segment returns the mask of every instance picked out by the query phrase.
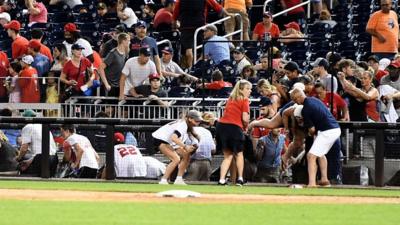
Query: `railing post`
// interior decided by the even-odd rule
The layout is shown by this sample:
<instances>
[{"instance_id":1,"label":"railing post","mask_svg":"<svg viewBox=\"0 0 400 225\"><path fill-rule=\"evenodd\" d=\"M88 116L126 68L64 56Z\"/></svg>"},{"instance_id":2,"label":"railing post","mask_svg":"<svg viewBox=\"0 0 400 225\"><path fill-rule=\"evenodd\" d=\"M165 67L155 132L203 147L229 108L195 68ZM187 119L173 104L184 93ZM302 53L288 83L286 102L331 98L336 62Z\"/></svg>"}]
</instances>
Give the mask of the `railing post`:
<instances>
[{"instance_id":1,"label":"railing post","mask_svg":"<svg viewBox=\"0 0 400 225\"><path fill-rule=\"evenodd\" d=\"M106 128L106 136L109 137L107 141L106 154L106 180L113 180L116 178L114 166L114 125L107 125Z\"/></svg>"},{"instance_id":2,"label":"railing post","mask_svg":"<svg viewBox=\"0 0 400 225\"><path fill-rule=\"evenodd\" d=\"M41 163L41 177L44 178L48 178L50 177L49 164L49 159L50 137L49 133L50 131L49 124L42 124L42 136Z\"/></svg>"},{"instance_id":3,"label":"railing post","mask_svg":"<svg viewBox=\"0 0 400 225\"><path fill-rule=\"evenodd\" d=\"M384 130L382 129L376 129L376 137L375 156L375 186L379 187L383 187L384 185L384 152L385 148L384 143Z\"/></svg>"}]
</instances>

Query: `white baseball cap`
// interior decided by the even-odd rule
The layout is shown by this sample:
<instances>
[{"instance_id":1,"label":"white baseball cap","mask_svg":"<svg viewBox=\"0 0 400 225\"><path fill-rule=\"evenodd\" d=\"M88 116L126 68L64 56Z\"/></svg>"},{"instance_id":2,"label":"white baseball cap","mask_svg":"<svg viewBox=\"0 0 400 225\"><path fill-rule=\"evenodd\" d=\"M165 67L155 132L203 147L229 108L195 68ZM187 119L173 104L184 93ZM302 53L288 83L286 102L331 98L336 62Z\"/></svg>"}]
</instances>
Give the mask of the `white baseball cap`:
<instances>
[{"instance_id":1,"label":"white baseball cap","mask_svg":"<svg viewBox=\"0 0 400 225\"><path fill-rule=\"evenodd\" d=\"M22 58L22 62L23 62L30 65L34 60L32 56L30 55L26 55Z\"/></svg>"},{"instance_id":2,"label":"white baseball cap","mask_svg":"<svg viewBox=\"0 0 400 225\"><path fill-rule=\"evenodd\" d=\"M295 83L292 87L293 88L289 91L289 95L291 93L296 89L300 90L304 92L305 90L305 85L303 83L299 82Z\"/></svg>"},{"instance_id":3,"label":"white baseball cap","mask_svg":"<svg viewBox=\"0 0 400 225\"><path fill-rule=\"evenodd\" d=\"M11 20L11 17L9 13L5 12L1 12L3 13L0 13L0 19L4 19L8 22L12 21Z\"/></svg>"},{"instance_id":4,"label":"white baseball cap","mask_svg":"<svg viewBox=\"0 0 400 225\"><path fill-rule=\"evenodd\" d=\"M390 59L386 58L383 58L379 60L379 64L378 69L381 70L385 70L387 66L389 66L391 62Z\"/></svg>"}]
</instances>

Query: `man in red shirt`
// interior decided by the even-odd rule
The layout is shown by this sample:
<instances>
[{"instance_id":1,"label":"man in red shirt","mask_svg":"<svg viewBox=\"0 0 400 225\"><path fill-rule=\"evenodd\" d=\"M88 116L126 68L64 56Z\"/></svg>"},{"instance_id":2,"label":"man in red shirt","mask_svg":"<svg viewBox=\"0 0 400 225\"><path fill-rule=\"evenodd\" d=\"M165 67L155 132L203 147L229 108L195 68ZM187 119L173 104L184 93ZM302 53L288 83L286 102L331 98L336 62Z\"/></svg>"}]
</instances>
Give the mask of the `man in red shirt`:
<instances>
[{"instance_id":1,"label":"man in red shirt","mask_svg":"<svg viewBox=\"0 0 400 225\"><path fill-rule=\"evenodd\" d=\"M267 97L261 97L259 104L259 108L260 116L256 119L259 120L266 118L271 118L277 113L273 110L272 105L272 101ZM270 130L263 127L255 127L252 132L252 136L253 146L255 147L258 140L261 137L269 134Z\"/></svg>"},{"instance_id":2,"label":"man in red shirt","mask_svg":"<svg viewBox=\"0 0 400 225\"><path fill-rule=\"evenodd\" d=\"M157 11L157 13L155 14L153 27L157 30L155 31L170 31L172 30L173 20L173 13L175 5L175 0L166 0L164 3L165 7Z\"/></svg>"},{"instance_id":3,"label":"man in red shirt","mask_svg":"<svg viewBox=\"0 0 400 225\"><path fill-rule=\"evenodd\" d=\"M3 28L7 29L8 36L12 39L13 39L12 46L12 59L16 59L22 56L27 53L28 44L29 42L26 38L22 37L19 33L21 26L21 25L17 20L13 20L3 26L5 27Z\"/></svg>"},{"instance_id":4,"label":"man in red shirt","mask_svg":"<svg viewBox=\"0 0 400 225\"><path fill-rule=\"evenodd\" d=\"M25 55L21 60L21 65L23 69L19 75L18 84L21 90L21 103L39 103L40 101L40 94L38 81L37 76L38 78L38 74L35 68L32 67L31 64L34 60L32 56L30 55Z\"/></svg>"},{"instance_id":5,"label":"man in red shirt","mask_svg":"<svg viewBox=\"0 0 400 225\"><path fill-rule=\"evenodd\" d=\"M346 101L340 96L339 95L335 93L327 92L325 87L322 83L318 82L315 85L315 87L316 97L322 101L327 107L329 109L330 109L331 101L331 96L333 93L333 99L332 106L333 104L333 109L332 113L336 120L345 121L349 121L349 112Z\"/></svg>"},{"instance_id":6,"label":"man in red shirt","mask_svg":"<svg viewBox=\"0 0 400 225\"><path fill-rule=\"evenodd\" d=\"M38 40L41 44L40 51L40 53L49 58L51 64L53 61L53 57L51 51L47 46L42 43L41 42L43 37L43 31L40 29L32 29L31 32L31 40Z\"/></svg>"},{"instance_id":7,"label":"man in red shirt","mask_svg":"<svg viewBox=\"0 0 400 225\"><path fill-rule=\"evenodd\" d=\"M214 90L219 90L226 87L232 87L232 84L229 82L225 82L223 79L223 75L221 71L217 70L218 71L214 71L212 75L212 82L210 83L205 83L204 85L205 89ZM198 88L202 88L202 83L199 83Z\"/></svg>"},{"instance_id":8,"label":"man in red shirt","mask_svg":"<svg viewBox=\"0 0 400 225\"><path fill-rule=\"evenodd\" d=\"M5 85L5 78L9 75L8 70L9 65L9 61L6 53L0 50L0 102L4 102L2 103L8 102L8 98L7 91Z\"/></svg>"}]
</instances>

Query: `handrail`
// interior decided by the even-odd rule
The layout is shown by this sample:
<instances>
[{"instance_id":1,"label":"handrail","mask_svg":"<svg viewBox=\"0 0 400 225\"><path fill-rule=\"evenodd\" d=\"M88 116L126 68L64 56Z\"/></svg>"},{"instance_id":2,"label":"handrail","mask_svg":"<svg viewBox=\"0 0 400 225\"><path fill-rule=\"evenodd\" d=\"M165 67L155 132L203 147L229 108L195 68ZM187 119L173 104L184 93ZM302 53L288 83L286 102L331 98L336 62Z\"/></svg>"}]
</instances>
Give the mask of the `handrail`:
<instances>
[{"instance_id":1,"label":"handrail","mask_svg":"<svg viewBox=\"0 0 400 225\"><path fill-rule=\"evenodd\" d=\"M163 40L162 40L158 42L157 41L157 46L165 43L168 43L169 47L173 48L172 47L172 44L170 40L169 39L165 39Z\"/></svg>"},{"instance_id":2,"label":"handrail","mask_svg":"<svg viewBox=\"0 0 400 225\"><path fill-rule=\"evenodd\" d=\"M206 26L211 24L213 25L218 24L231 18L233 16L228 16L221 19L208 24L202 26L196 29L195 33L194 34L194 40L193 45L194 47L193 52L194 50L193 57L193 66L197 61L197 49L199 49L203 47L202 45L197 46L197 36L200 30L204 29ZM224 35L223 37L227 37L232 36L238 33L240 33L240 40L243 40L243 22L242 18L240 14L236 13L235 15L234 13L234 17L239 17L240 19L240 29Z\"/></svg>"},{"instance_id":3,"label":"handrail","mask_svg":"<svg viewBox=\"0 0 400 225\"><path fill-rule=\"evenodd\" d=\"M273 18L279 16L288 12L292 10L302 6L305 5L310 4L311 1L309 0L304 2L303 2L290 8L284 10L280 12L275 14L272 16ZM264 12L268 11L266 9L268 3L273 1L271 0L267 0L264 2L263 11ZM307 18L310 18L310 7L309 5L307 12Z\"/></svg>"}]
</instances>

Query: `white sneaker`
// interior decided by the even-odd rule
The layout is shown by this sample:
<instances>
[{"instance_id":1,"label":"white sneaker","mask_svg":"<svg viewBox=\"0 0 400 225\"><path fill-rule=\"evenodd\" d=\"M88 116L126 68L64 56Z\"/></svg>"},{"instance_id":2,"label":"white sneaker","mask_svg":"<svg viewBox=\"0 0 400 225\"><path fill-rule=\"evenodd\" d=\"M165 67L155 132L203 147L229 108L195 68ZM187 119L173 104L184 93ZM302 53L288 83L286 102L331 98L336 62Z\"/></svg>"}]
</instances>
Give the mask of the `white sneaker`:
<instances>
[{"instance_id":1,"label":"white sneaker","mask_svg":"<svg viewBox=\"0 0 400 225\"><path fill-rule=\"evenodd\" d=\"M158 184L165 185L169 185L168 181L166 180L161 179Z\"/></svg>"},{"instance_id":2,"label":"white sneaker","mask_svg":"<svg viewBox=\"0 0 400 225\"><path fill-rule=\"evenodd\" d=\"M176 185L187 185L184 181L183 179L176 179L174 183Z\"/></svg>"}]
</instances>

